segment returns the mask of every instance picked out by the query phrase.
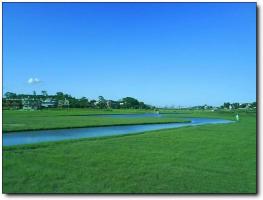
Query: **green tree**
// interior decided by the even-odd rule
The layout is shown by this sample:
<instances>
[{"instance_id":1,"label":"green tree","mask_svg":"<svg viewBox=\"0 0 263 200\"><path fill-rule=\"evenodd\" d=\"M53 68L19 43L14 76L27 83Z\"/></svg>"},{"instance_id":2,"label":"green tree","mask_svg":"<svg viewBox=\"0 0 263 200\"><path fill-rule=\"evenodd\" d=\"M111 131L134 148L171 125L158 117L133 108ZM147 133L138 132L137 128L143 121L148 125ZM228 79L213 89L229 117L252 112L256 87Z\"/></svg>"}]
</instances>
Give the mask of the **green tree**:
<instances>
[{"instance_id":1,"label":"green tree","mask_svg":"<svg viewBox=\"0 0 263 200\"><path fill-rule=\"evenodd\" d=\"M126 97L122 99L123 104L124 102L124 107L127 108L139 108L140 103L139 102L137 99L130 97Z\"/></svg>"},{"instance_id":2,"label":"green tree","mask_svg":"<svg viewBox=\"0 0 263 200\"><path fill-rule=\"evenodd\" d=\"M96 104L96 100L91 100L89 103L89 107L94 108L96 107L95 102Z\"/></svg>"},{"instance_id":3,"label":"green tree","mask_svg":"<svg viewBox=\"0 0 263 200\"><path fill-rule=\"evenodd\" d=\"M86 97L82 97L79 101L79 106L82 108L87 108L89 106L89 102L87 98Z\"/></svg>"},{"instance_id":4,"label":"green tree","mask_svg":"<svg viewBox=\"0 0 263 200\"><path fill-rule=\"evenodd\" d=\"M257 103L256 102L252 102L251 105L252 108L257 107Z\"/></svg>"},{"instance_id":5,"label":"green tree","mask_svg":"<svg viewBox=\"0 0 263 200\"><path fill-rule=\"evenodd\" d=\"M57 92L55 96L55 97L57 100L61 100L64 99L64 95L63 92Z\"/></svg>"},{"instance_id":6,"label":"green tree","mask_svg":"<svg viewBox=\"0 0 263 200\"><path fill-rule=\"evenodd\" d=\"M225 102L223 106L223 107L228 109L230 105L230 103L229 102Z\"/></svg>"},{"instance_id":7,"label":"green tree","mask_svg":"<svg viewBox=\"0 0 263 200\"><path fill-rule=\"evenodd\" d=\"M238 109L240 105L240 104L236 102L237 103L233 103L232 106L233 109Z\"/></svg>"},{"instance_id":8,"label":"green tree","mask_svg":"<svg viewBox=\"0 0 263 200\"><path fill-rule=\"evenodd\" d=\"M98 98L98 102L97 106L102 109L107 108L107 103L106 99L102 96L99 96Z\"/></svg>"},{"instance_id":9,"label":"green tree","mask_svg":"<svg viewBox=\"0 0 263 200\"><path fill-rule=\"evenodd\" d=\"M44 96L48 96L48 95L47 91L43 91L45 90L41 91L42 95Z\"/></svg>"},{"instance_id":10,"label":"green tree","mask_svg":"<svg viewBox=\"0 0 263 200\"><path fill-rule=\"evenodd\" d=\"M15 99L17 97L16 93L8 92L6 92L4 96L8 99Z\"/></svg>"}]
</instances>

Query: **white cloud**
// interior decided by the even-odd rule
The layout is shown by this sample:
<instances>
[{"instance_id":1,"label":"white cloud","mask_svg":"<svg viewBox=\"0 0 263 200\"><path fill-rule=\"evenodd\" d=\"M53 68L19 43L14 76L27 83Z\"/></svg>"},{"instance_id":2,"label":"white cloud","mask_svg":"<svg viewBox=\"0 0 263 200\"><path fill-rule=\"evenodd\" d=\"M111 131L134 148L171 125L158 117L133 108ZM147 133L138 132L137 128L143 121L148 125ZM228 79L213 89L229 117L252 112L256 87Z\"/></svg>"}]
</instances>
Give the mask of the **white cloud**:
<instances>
[{"instance_id":1,"label":"white cloud","mask_svg":"<svg viewBox=\"0 0 263 200\"><path fill-rule=\"evenodd\" d=\"M40 79L36 78L29 78L27 82L29 83L27 84L36 84L41 82Z\"/></svg>"}]
</instances>

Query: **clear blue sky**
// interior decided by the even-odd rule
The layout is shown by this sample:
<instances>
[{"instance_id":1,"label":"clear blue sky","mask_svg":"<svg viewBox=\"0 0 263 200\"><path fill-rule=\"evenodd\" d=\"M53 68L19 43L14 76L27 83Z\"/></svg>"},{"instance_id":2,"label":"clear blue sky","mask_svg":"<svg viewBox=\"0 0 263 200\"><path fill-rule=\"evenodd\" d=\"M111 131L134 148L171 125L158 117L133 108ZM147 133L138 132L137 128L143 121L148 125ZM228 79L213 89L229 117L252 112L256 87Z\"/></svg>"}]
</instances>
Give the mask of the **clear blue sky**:
<instances>
[{"instance_id":1,"label":"clear blue sky","mask_svg":"<svg viewBox=\"0 0 263 200\"><path fill-rule=\"evenodd\" d=\"M256 3L250 3L3 3L3 92L30 93L34 90L38 92L46 89L50 95L60 91L65 92L77 97L97 98L101 94L107 99L116 100L129 95L152 105L165 105L186 106L207 104L212 105L220 105L224 102L250 102L256 100ZM41 81L34 82L35 78Z\"/></svg>"}]
</instances>

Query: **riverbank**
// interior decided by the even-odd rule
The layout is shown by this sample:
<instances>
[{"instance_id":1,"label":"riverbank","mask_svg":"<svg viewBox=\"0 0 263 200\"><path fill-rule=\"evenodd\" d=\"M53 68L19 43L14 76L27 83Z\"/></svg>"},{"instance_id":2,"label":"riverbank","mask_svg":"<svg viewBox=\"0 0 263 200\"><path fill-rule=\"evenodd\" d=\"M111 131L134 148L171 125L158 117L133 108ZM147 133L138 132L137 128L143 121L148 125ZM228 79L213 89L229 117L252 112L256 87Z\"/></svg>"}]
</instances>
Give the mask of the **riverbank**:
<instances>
[{"instance_id":1,"label":"riverbank","mask_svg":"<svg viewBox=\"0 0 263 200\"><path fill-rule=\"evenodd\" d=\"M110 136L119 135L133 134L147 131L160 130L165 129L182 127L189 126L195 126L209 124L216 124L233 123L233 121L227 120L218 119L196 118L186 118L191 122L183 123L158 123L154 124L132 125L111 126L97 127L80 128L64 129L57 130L31 131L15 132L8 134L3 134L3 146L10 146L28 144L47 142L53 142L57 141L77 139L84 138L89 138Z\"/></svg>"}]
</instances>

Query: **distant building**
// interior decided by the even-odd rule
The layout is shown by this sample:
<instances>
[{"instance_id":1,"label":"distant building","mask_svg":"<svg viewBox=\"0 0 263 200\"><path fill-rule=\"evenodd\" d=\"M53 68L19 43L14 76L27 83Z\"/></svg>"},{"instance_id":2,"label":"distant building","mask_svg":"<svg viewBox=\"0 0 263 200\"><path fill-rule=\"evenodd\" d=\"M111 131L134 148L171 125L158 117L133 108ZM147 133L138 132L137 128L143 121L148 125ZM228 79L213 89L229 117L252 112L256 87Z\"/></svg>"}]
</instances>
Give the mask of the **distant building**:
<instances>
[{"instance_id":1,"label":"distant building","mask_svg":"<svg viewBox=\"0 0 263 200\"><path fill-rule=\"evenodd\" d=\"M49 98L45 99L45 100L41 102L41 107L46 108L51 108L56 107L57 103L57 101L50 98Z\"/></svg>"},{"instance_id":2,"label":"distant building","mask_svg":"<svg viewBox=\"0 0 263 200\"><path fill-rule=\"evenodd\" d=\"M251 104L248 103L245 108L248 109L251 107Z\"/></svg>"},{"instance_id":3,"label":"distant building","mask_svg":"<svg viewBox=\"0 0 263 200\"><path fill-rule=\"evenodd\" d=\"M36 110L40 108L41 107L41 103L40 100L36 99L35 99L26 98L22 99L22 107L23 105L22 109L27 110Z\"/></svg>"},{"instance_id":4,"label":"distant building","mask_svg":"<svg viewBox=\"0 0 263 200\"><path fill-rule=\"evenodd\" d=\"M64 102L64 106L65 106L69 107L70 103L69 100L65 99Z\"/></svg>"},{"instance_id":5,"label":"distant building","mask_svg":"<svg viewBox=\"0 0 263 200\"><path fill-rule=\"evenodd\" d=\"M66 99L66 98L63 100L59 100L58 103L58 107L69 107L69 100Z\"/></svg>"},{"instance_id":6,"label":"distant building","mask_svg":"<svg viewBox=\"0 0 263 200\"><path fill-rule=\"evenodd\" d=\"M120 106L120 102L111 100L107 100L106 102L107 108L119 108Z\"/></svg>"},{"instance_id":7,"label":"distant building","mask_svg":"<svg viewBox=\"0 0 263 200\"><path fill-rule=\"evenodd\" d=\"M18 109L22 108L22 103L21 99L9 99L3 98L2 105L3 109Z\"/></svg>"}]
</instances>

